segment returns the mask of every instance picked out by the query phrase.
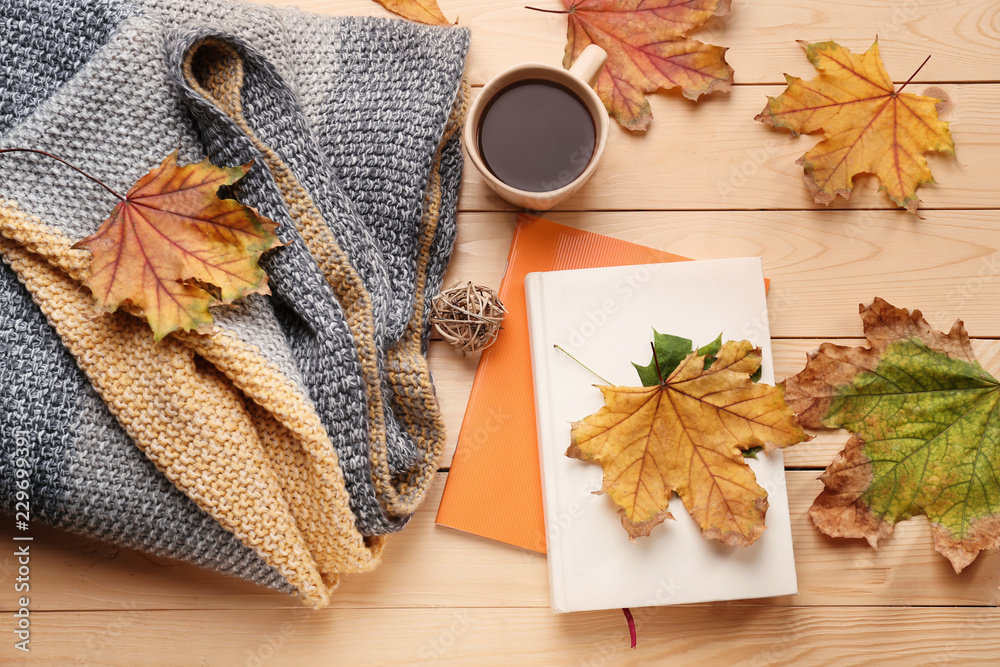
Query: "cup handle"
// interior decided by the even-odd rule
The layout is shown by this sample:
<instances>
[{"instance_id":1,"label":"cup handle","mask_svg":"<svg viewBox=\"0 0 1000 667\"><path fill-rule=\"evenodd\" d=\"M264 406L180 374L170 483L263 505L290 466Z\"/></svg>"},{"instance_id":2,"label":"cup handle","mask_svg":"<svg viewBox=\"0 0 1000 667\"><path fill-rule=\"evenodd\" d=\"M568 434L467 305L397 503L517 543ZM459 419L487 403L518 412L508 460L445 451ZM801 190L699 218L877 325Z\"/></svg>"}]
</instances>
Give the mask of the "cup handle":
<instances>
[{"instance_id":1,"label":"cup handle","mask_svg":"<svg viewBox=\"0 0 1000 667\"><path fill-rule=\"evenodd\" d=\"M589 86L604 64L607 58L607 54L605 50L596 44L589 44L582 52L570 68L569 73L582 80L585 84Z\"/></svg>"}]
</instances>

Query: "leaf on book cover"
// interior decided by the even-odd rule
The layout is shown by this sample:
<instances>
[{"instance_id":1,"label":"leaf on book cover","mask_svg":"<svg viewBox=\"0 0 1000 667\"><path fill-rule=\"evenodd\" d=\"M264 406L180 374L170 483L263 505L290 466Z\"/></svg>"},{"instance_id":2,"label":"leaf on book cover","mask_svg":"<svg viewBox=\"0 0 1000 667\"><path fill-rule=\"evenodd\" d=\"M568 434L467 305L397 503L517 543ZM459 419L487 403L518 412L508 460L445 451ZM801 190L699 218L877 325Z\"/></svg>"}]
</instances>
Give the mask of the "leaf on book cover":
<instances>
[{"instance_id":1,"label":"leaf on book cover","mask_svg":"<svg viewBox=\"0 0 1000 667\"><path fill-rule=\"evenodd\" d=\"M676 492L707 539L717 539L728 545L750 545L762 534L768 497L743 459L742 451L762 445L767 452L808 439L783 400L784 389L755 383L750 378L760 368L761 352L746 341L730 341L718 348L716 360L706 368L706 354L689 353L662 382L648 387L600 386L606 406L572 426L572 443L566 454L572 458L601 463L605 473L601 492L609 494L616 504L630 538L648 535L651 529L671 516L667 509L671 495Z\"/></svg>"},{"instance_id":2,"label":"leaf on book cover","mask_svg":"<svg viewBox=\"0 0 1000 667\"><path fill-rule=\"evenodd\" d=\"M448 21L435 0L374 0L389 10L405 18L418 22L431 25L452 26L452 22Z\"/></svg>"},{"instance_id":3,"label":"leaf on book cover","mask_svg":"<svg viewBox=\"0 0 1000 667\"><path fill-rule=\"evenodd\" d=\"M859 56L833 42L803 44L810 61L821 73L810 81L785 75L788 89L777 98L769 97L766 107L754 119L776 127L790 129L793 134L823 132L825 138L796 162L804 167L806 185L817 203L831 205L838 194L849 199L855 176L870 173L880 178L880 187L898 205L916 214L919 203L915 190L922 184L935 182L924 155L932 150L954 155L954 146L947 123L938 118L935 98L901 92L906 83L897 89L884 68L876 41L866 53Z\"/></svg>"},{"instance_id":4,"label":"leaf on book cover","mask_svg":"<svg viewBox=\"0 0 1000 667\"><path fill-rule=\"evenodd\" d=\"M254 293L268 294L267 276L257 262L262 253L281 244L273 233L279 225L232 199L219 199L218 188L235 183L249 170L250 164L228 168L213 166L207 158L198 164L178 165L176 151L137 182L95 233L73 245L77 248L88 248L92 253L89 278L83 283L90 289L99 308L113 312L126 301L143 312L158 341L172 331L203 329L213 322L208 307Z\"/></svg>"},{"instance_id":5,"label":"leaf on book cover","mask_svg":"<svg viewBox=\"0 0 1000 667\"><path fill-rule=\"evenodd\" d=\"M661 377L666 377L689 355L694 351L692 340L681 337L667 334L661 334L654 330L653 348L655 357L645 367L633 362L635 368L644 387L656 385L661 383ZM697 350L698 355L705 357L705 368L710 367L714 362L722 344L721 333L715 340Z\"/></svg>"},{"instance_id":6,"label":"leaf on book cover","mask_svg":"<svg viewBox=\"0 0 1000 667\"><path fill-rule=\"evenodd\" d=\"M712 17L724 17L730 14L730 0L562 0L568 12L568 40L563 61L567 69L590 43L595 43L608 53L608 58L595 84L595 89L611 115L628 130L646 130L653 118L646 93L679 87L685 97L696 101L702 94L730 90L734 71L725 61L726 48L710 45L686 37L687 33L702 26Z\"/></svg>"},{"instance_id":7,"label":"leaf on book cover","mask_svg":"<svg viewBox=\"0 0 1000 667\"><path fill-rule=\"evenodd\" d=\"M895 308L880 298L860 311L870 348L852 348L825 343L810 355L805 370L786 381L786 399L806 427L845 428L854 435L821 477L825 487L809 511L818 529L834 537L865 537L873 547L892 531L896 523L921 513L930 519L935 548L949 560L957 573L972 562L980 551L1000 547L1000 384L976 362L964 324L958 320L947 335L932 329L919 312Z\"/></svg>"}]
</instances>

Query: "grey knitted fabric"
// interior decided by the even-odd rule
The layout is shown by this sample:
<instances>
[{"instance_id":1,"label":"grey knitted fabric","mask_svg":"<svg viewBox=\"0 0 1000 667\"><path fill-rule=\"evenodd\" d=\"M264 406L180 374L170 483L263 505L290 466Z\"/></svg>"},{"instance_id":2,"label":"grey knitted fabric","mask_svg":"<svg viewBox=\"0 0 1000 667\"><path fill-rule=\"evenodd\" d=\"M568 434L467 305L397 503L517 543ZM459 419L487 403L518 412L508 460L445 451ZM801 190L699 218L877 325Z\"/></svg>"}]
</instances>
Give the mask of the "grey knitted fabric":
<instances>
[{"instance_id":1,"label":"grey knitted fabric","mask_svg":"<svg viewBox=\"0 0 1000 667\"><path fill-rule=\"evenodd\" d=\"M0 398L0 455L0 496L6 509L14 507L15 477L10 452L13 443L29 444L32 475L29 493L34 517L52 525L127 547L187 561L278 588L290 588L282 578L163 477L125 435L7 265L0 262L0 348L4 353L4 390Z\"/></svg>"},{"instance_id":2,"label":"grey knitted fabric","mask_svg":"<svg viewBox=\"0 0 1000 667\"><path fill-rule=\"evenodd\" d=\"M249 344L296 386L316 412L335 450L358 531L367 536L399 530L410 516L395 509L375 480L370 407L372 387L366 381L357 338L337 294L300 233L281 186L265 164L259 145L272 149L307 194L360 279L369 300L371 332L375 348L389 470L394 480L408 480L427 464L426 445L414 439L434 420L414 409L409 389L390 378L412 370L395 350L416 325L426 350L427 318L413 322L418 275L424 275L426 300L438 290L454 239L456 202L462 164L457 134L441 145L460 86L469 33L380 19L318 17L302 12L228 2L212 3L153 0L126 3L95 0L74 4L0 0L0 147L30 147L55 153L122 191L179 146L181 161L195 161L207 154L217 164L256 163L235 189L240 199L281 224L279 235L288 245L264 257L273 297L252 296L234 308L213 311L219 329ZM30 445L34 517L94 537L191 562L287 590L292 586L259 549L247 547L168 481L116 421L11 268L0 263L0 485L0 507L14 511L13 460L17 443ZM0 155L0 197L74 241L94 232L114 203L102 189L67 172L34 154ZM184 74L185 57L214 43L238 53L242 64L241 110L249 128L240 126ZM429 179L434 169L440 177L440 211L428 253L419 253Z\"/></svg>"}]
</instances>

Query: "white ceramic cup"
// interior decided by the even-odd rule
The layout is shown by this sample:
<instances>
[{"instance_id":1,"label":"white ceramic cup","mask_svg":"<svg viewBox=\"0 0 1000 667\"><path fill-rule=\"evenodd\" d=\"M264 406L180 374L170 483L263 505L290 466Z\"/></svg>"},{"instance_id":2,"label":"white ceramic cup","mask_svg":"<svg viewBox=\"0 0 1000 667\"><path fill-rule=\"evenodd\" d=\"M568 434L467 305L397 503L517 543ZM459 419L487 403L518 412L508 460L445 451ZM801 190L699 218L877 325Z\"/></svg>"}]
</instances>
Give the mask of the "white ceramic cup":
<instances>
[{"instance_id":1,"label":"white ceramic cup","mask_svg":"<svg viewBox=\"0 0 1000 667\"><path fill-rule=\"evenodd\" d=\"M486 83L477 99L472 103L468 112L464 132L464 140L470 159L482 175L487 185L506 201L523 208L543 211L548 210L577 191L593 174L606 147L610 125L610 121L602 102L590 84L605 62L608 54L600 47L591 43L580 55L569 70L554 66L537 63L524 63L505 70ZM482 156L477 135L481 116L490 101L497 93L513 83L532 79L540 79L560 84L571 90L587 108L595 127L595 143L593 153L584 171L572 181L552 190L537 192L518 189L504 183L489 170Z\"/></svg>"}]
</instances>

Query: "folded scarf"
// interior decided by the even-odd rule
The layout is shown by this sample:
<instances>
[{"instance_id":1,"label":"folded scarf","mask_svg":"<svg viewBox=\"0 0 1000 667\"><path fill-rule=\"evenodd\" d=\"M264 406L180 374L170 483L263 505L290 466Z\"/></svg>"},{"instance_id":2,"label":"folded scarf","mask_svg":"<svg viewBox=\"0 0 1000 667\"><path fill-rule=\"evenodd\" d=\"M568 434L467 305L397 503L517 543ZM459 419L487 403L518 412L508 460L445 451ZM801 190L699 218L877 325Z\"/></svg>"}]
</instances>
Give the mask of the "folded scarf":
<instances>
[{"instance_id":1,"label":"folded scarf","mask_svg":"<svg viewBox=\"0 0 1000 667\"><path fill-rule=\"evenodd\" d=\"M32 519L121 545L183 560L294 593L316 608L327 603L340 574L370 570L380 560L385 534L402 529L428 489L443 448L443 427L426 361L428 299L438 291L451 252L462 163L458 138L468 93L462 76L469 32L373 18L336 18L233 2L0 0L0 147L39 148L65 159L122 192L178 147L182 163L208 157L217 165L255 164L233 189L237 199L277 222L282 246L261 258L273 293L214 308L212 333L177 332L156 343L145 321L124 312L98 313L84 287L90 253L70 246L95 231L116 203L106 190L35 154L0 154L0 507L14 514L25 469Z\"/></svg>"}]
</instances>

